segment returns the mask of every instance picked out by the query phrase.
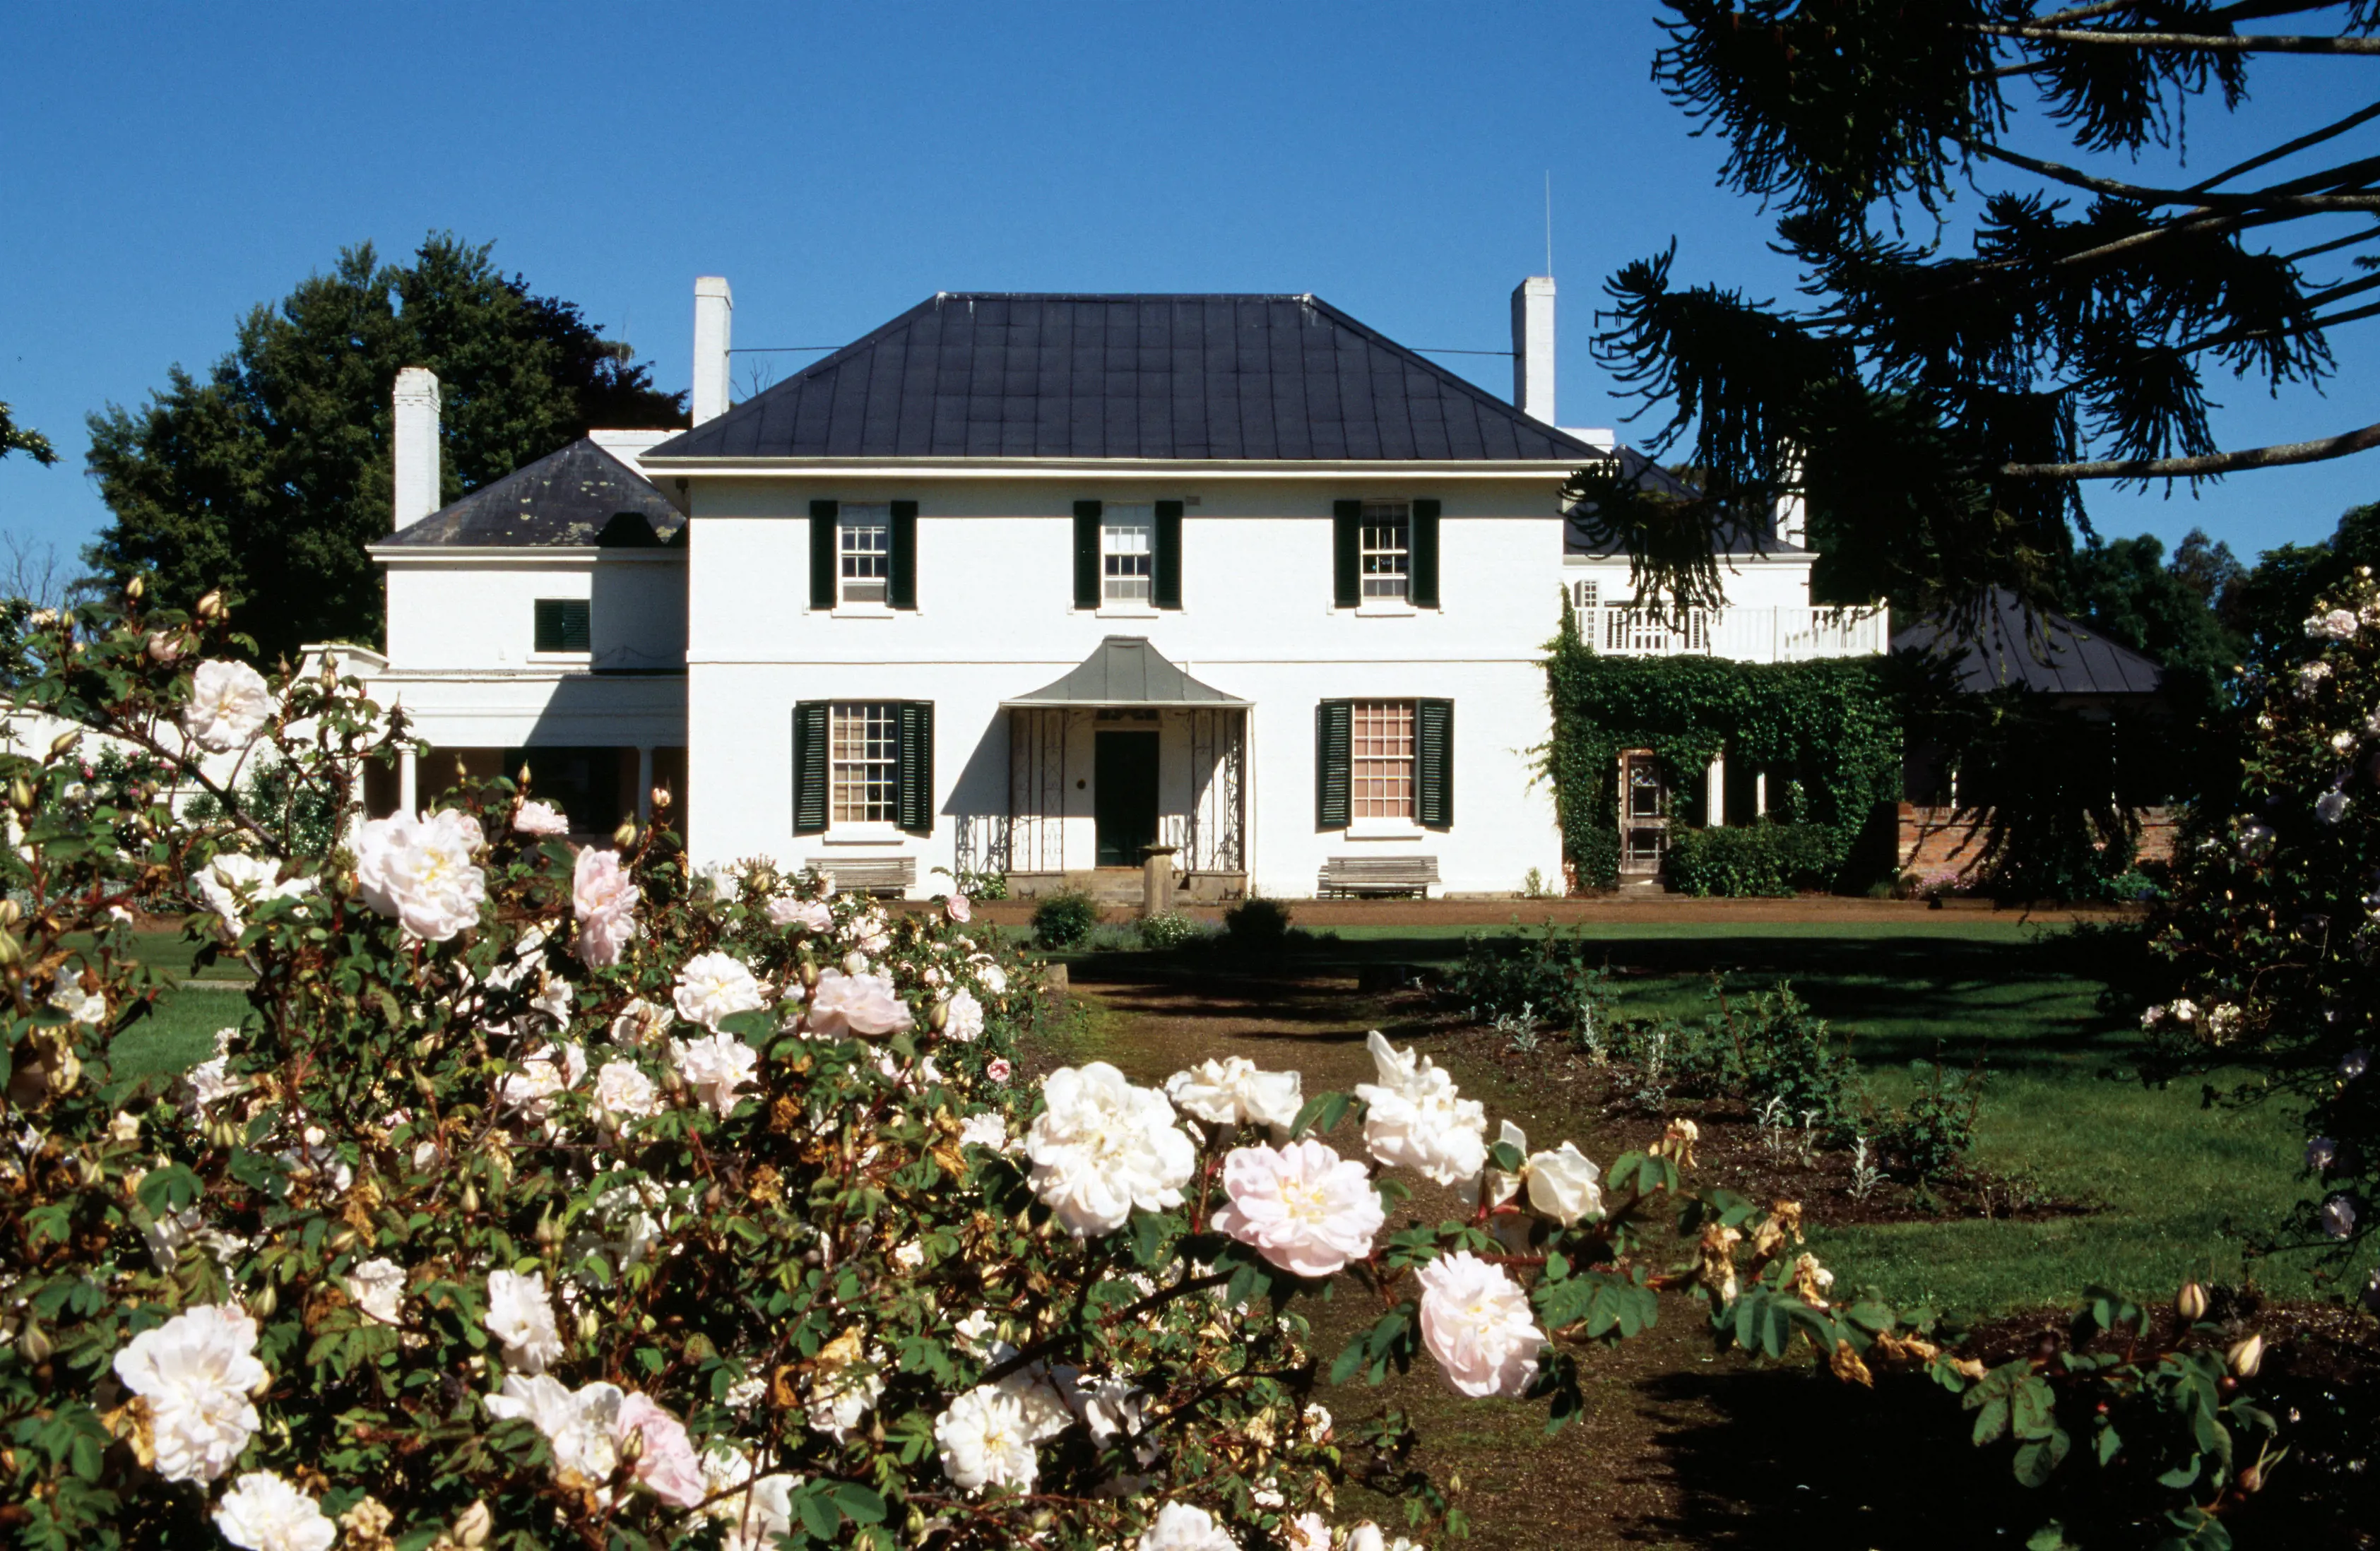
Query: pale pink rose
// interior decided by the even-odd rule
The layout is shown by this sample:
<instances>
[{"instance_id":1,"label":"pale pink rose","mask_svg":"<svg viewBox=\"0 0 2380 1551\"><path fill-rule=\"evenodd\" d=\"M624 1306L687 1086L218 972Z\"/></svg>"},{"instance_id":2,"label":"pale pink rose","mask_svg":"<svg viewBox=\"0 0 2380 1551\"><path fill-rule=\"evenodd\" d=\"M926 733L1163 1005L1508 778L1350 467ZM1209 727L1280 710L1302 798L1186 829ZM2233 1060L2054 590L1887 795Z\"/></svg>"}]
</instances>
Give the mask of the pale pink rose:
<instances>
[{"instance_id":1,"label":"pale pink rose","mask_svg":"<svg viewBox=\"0 0 2380 1551\"><path fill-rule=\"evenodd\" d=\"M1384 1211L1365 1168L1318 1141L1305 1140L1278 1148L1262 1145L1236 1148L1224 1160L1223 1178L1230 1203L1214 1213L1214 1228L1254 1248L1269 1263L1302 1277L1319 1278L1334 1275L1351 1260L1370 1254L1373 1238L1384 1224Z\"/></svg>"},{"instance_id":2,"label":"pale pink rose","mask_svg":"<svg viewBox=\"0 0 2380 1551\"><path fill-rule=\"evenodd\" d=\"M591 968L616 964L636 927L635 912L641 897L615 851L589 846L578 851L574 876L574 903L579 925L577 952Z\"/></svg>"},{"instance_id":3,"label":"pale pink rose","mask_svg":"<svg viewBox=\"0 0 2380 1551\"><path fill-rule=\"evenodd\" d=\"M516 832L532 836L560 836L568 833L569 823L566 816L552 805L539 800L527 800L520 805L512 820L512 829Z\"/></svg>"},{"instance_id":4,"label":"pale pink rose","mask_svg":"<svg viewBox=\"0 0 2380 1551\"><path fill-rule=\"evenodd\" d=\"M913 1026L914 1019L888 975L849 975L829 969L821 973L811 995L806 1021L811 1033L827 1038L845 1035L879 1036L905 1032Z\"/></svg>"},{"instance_id":5,"label":"pale pink rose","mask_svg":"<svg viewBox=\"0 0 2380 1551\"><path fill-rule=\"evenodd\" d=\"M770 899L765 908L771 923L781 927L795 927L810 933L823 933L832 929L832 918L830 907L823 901L806 901L780 896Z\"/></svg>"},{"instance_id":6,"label":"pale pink rose","mask_svg":"<svg viewBox=\"0 0 2380 1551\"><path fill-rule=\"evenodd\" d=\"M1004 1084L1010 1081L1013 1072L1012 1064L1007 1059L995 1057L988 1062L985 1070L987 1078L994 1083Z\"/></svg>"},{"instance_id":7,"label":"pale pink rose","mask_svg":"<svg viewBox=\"0 0 2380 1551\"><path fill-rule=\"evenodd\" d=\"M666 1503L687 1509L700 1505L709 1495L700 1462L683 1423L641 1393L629 1393L621 1403L616 1425L623 1442L632 1433L641 1436L642 1451L631 1468L638 1484Z\"/></svg>"},{"instance_id":8,"label":"pale pink rose","mask_svg":"<svg viewBox=\"0 0 2380 1551\"><path fill-rule=\"evenodd\" d=\"M1535 1324L1528 1300L1505 1269L1463 1250L1441 1256L1419 1271L1423 1291L1420 1313L1424 1342L1456 1391L1474 1398L1522 1395L1534 1380L1546 1338Z\"/></svg>"},{"instance_id":9,"label":"pale pink rose","mask_svg":"<svg viewBox=\"0 0 2380 1551\"><path fill-rule=\"evenodd\" d=\"M967 898L962 894L952 894L945 900L945 913L951 922L963 924L971 920L971 905Z\"/></svg>"}]
</instances>

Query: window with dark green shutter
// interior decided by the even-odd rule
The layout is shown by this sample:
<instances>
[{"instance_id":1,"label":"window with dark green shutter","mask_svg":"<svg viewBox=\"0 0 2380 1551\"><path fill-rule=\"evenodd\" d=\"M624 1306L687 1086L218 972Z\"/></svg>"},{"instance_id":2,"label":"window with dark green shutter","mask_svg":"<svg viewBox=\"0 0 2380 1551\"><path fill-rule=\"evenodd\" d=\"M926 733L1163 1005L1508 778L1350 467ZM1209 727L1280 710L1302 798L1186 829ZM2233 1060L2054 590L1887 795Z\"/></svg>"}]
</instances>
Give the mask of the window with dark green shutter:
<instances>
[{"instance_id":1,"label":"window with dark green shutter","mask_svg":"<svg viewBox=\"0 0 2380 1551\"><path fill-rule=\"evenodd\" d=\"M830 705L824 702L806 702L795 705L793 715L793 828L795 834L816 834L827 830L829 815Z\"/></svg>"},{"instance_id":2,"label":"window with dark green shutter","mask_svg":"<svg viewBox=\"0 0 2380 1551\"><path fill-rule=\"evenodd\" d=\"M934 828L934 766L933 756L934 713L933 702L903 702L898 705L898 773L897 824L904 831L929 836Z\"/></svg>"},{"instance_id":3,"label":"window with dark green shutter","mask_svg":"<svg viewBox=\"0 0 2380 1551\"><path fill-rule=\"evenodd\" d=\"M1440 830L1451 830L1452 819L1452 702L1446 699L1421 699L1415 702L1415 816L1425 828Z\"/></svg>"},{"instance_id":4,"label":"window with dark green shutter","mask_svg":"<svg viewBox=\"0 0 2380 1551\"><path fill-rule=\"evenodd\" d=\"M837 602L838 571L837 517L840 503L831 500L813 500L810 504L809 563L809 604L812 609L832 610Z\"/></svg>"},{"instance_id":5,"label":"window with dark green shutter","mask_svg":"<svg viewBox=\"0 0 2380 1551\"><path fill-rule=\"evenodd\" d=\"M1074 504L1074 607L1095 610L1099 606L1101 592L1101 524L1102 503L1098 501L1076 501Z\"/></svg>"},{"instance_id":6,"label":"window with dark green shutter","mask_svg":"<svg viewBox=\"0 0 2380 1551\"><path fill-rule=\"evenodd\" d=\"M1333 587L1334 607L1355 608L1361 600L1360 537L1364 503L1354 500L1334 501L1333 533Z\"/></svg>"},{"instance_id":7,"label":"window with dark green shutter","mask_svg":"<svg viewBox=\"0 0 2380 1551\"><path fill-rule=\"evenodd\" d=\"M1409 533L1410 601L1417 607L1437 608L1440 606L1439 577L1440 503L1434 500L1417 500L1411 503Z\"/></svg>"},{"instance_id":8,"label":"window with dark green shutter","mask_svg":"<svg viewBox=\"0 0 2380 1551\"><path fill-rule=\"evenodd\" d=\"M534 650L542 653L586 653L591 649L591 608L589 599L539 599L534 601Z\"/></svg>"},{"instance_id":9,"label":"window with dark green shutter","mask_svg":"<svg viewBox=\"0 0 2380 1551\"><path fill-rule=\"evenodd\" d=\"M1348 826L1350 812L1350 774L1353 701L1329 700L1318 703L1316 733L1316 779L1317 829L1321 830L1343 830Z\"/></svg>"},{"instance_id":10,"label":"window with dark green shutter","mask_svg":"<svg viewBox=\"0 0 2380 1551\"><path fill-rule=\"evenodd\" d=\"M1180 501L1160 501L1155 503L1153 602L1158 609L1182 609L1182 546L1184 503Z\"/></svg>"}]
</instances>

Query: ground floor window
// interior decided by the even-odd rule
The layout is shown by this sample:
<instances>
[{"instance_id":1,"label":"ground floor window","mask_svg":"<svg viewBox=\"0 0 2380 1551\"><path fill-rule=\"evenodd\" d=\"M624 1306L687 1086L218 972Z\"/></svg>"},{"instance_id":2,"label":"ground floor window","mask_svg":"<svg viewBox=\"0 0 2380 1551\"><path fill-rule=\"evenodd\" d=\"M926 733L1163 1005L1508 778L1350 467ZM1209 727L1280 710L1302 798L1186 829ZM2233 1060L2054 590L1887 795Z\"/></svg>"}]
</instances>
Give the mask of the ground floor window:
<instances>
[{"instance_id":1,"label":"ground floor window","mask_svg":"<svg viewBox=\"0 0 2380 1551\"><path fill-rule=\"evenodd\" d=\"M1352 708L1351 816L1355 818L1411 818L1414 813L1414 703L1410 701L1356 701Z\"/></svg>"},{"instance_id":2,"label":"ground floor window","mask_svg":"<svg viewBox=\"0 0 2380 1551\"><path fill-rule=\"evenodd\" d=\"M836 703L832 709L832 818L835 823L892 823L896 819L899 790L898 707L893 703Z\"/></svg>"}]
</instances>

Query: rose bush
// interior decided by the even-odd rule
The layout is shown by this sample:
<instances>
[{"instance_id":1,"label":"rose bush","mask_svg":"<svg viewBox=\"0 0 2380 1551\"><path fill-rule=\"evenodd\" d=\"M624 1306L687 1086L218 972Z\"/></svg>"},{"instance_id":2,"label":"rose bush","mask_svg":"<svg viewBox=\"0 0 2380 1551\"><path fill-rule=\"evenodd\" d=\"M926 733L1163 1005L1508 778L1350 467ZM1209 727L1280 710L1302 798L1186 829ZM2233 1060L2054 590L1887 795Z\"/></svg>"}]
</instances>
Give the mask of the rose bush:
<instances>
[{"instance_id":1,"label":"rose bush","mask_svg":"<svg viewBox=\"0 0 2380 1551\"><path fill-rule=\"evenodd\" d=\"M393 1548L857 1545L1195 1547L1390 1545L1336 1509L1349 1451L1393 1424L1336 1432L1310 1399L1323 1373L1377 1380L1426 1351L1462 1392L1545 1398L1557 1424L1579 1409L1579 1356L1645 1327L1664 1288L1705 1300L1723 1338L1775 1355L1803 1339L1848 1375L1898 1323L1831 1304L1792 1207L1687 1188L1693 1127L1600 1169L1571 1143L1533 1153L1427 1060L1374 1036L1378 1083L1305 1098L1295 1075L1213 1061L1153 1088L1097 1062L1016 1084L1017 1039L1036 1009L1020 968L955 898L933 912L895 911L758 861L699 874L661 824L574 849L558 814L502 780L468 788L455 806L346 824L351 850L288 856L199 754L269 758L339 804L407 744L404 721L331 672L270 682L231 664L225 612L146 612L134 594L54 623L27 702L134 749L214 800L211 818L178 818L164 779L86 786L76 735L0 768L13 830L0 951L7 1068L0 1156L0 1524L21 1545ZM117 1074L110 1044L169 988L133 951L131 901L181 898L203 958L236 954L254 976L245 1016L172 1085ZM1315 1352L1300 1303L1340 1275L1381 1312L1337 1359ZM1405 1529L1457 1532L1460 1511L1417 1477ZM1424 1221L1398 1169L1453 1188L1468 1210Z\"/></svg>"}]
</instances>

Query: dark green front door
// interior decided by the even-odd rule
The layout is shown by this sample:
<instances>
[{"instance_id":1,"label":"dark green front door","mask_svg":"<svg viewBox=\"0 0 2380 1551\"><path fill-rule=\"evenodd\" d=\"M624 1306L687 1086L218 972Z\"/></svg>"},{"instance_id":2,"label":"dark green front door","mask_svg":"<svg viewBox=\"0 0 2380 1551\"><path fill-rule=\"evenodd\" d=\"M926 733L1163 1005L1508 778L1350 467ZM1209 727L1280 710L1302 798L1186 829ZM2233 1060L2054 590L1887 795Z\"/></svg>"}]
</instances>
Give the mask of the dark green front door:
<instances>
[{"instance_id":1,"label":"dark green front door","mask_svg":"<svg viewBox=\"0 0 2380 1551\"><path fill-rule=\"evenodd\" d=\"M1156 842L1158 830L1158 734L1154 732L1099 732L1095 733L1095 807L1098 866L1136 866L1142 864L1144 848Z\"/></svg>"}]
</instances>

